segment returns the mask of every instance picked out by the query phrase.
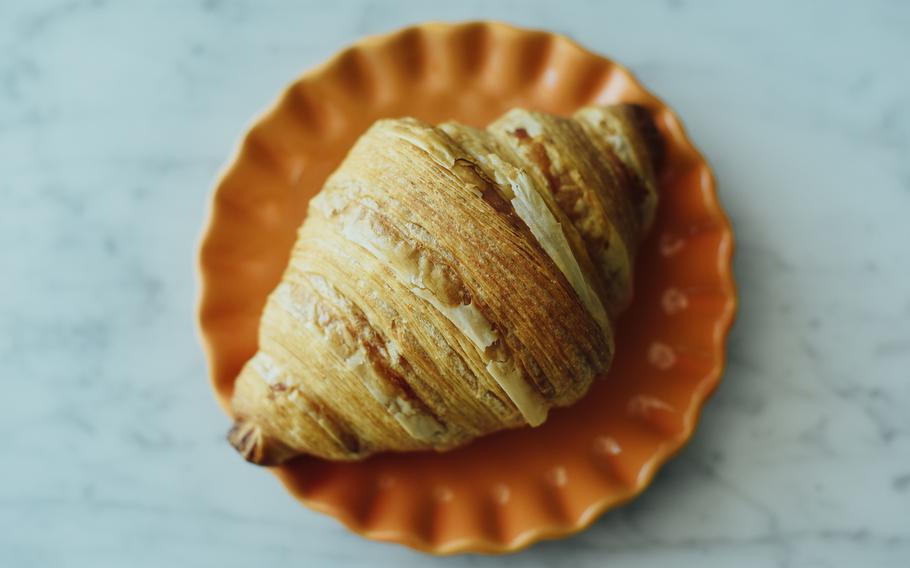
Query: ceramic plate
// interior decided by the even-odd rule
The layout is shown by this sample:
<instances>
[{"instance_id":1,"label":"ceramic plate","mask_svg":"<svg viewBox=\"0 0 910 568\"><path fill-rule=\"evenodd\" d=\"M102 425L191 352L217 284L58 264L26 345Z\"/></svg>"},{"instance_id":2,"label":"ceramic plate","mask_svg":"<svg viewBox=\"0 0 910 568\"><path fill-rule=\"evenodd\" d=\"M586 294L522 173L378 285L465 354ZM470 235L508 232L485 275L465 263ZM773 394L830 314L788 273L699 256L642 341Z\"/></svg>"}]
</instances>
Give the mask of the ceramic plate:
<instances>
[{"instance_id":1,"label":"ceramic plate","mask_svg":"<svg viewBox=\"0 0 910 568\"><path fill-rule=\"evenodd\" d=\"M336 463L305 457L272 470L294 496L308 506L331 515L365 537L396 542L434 553L514 551L542 538L555 538L581 530L607 509L630 499L646 488L658 468L691 437L701 407L722 376L725 338L736 307L731 270L732 230L718 203L711 170L686 136L678 118L620 65L587 51L563 36L487 22L460 24L426 24L361 41L295 81L249 131L216 187L200 251L201 291L199 318L217 398L227 411L236 374L257 349L258 320L267 295L278 283L309 201L358 136L379 117L415 116L434 123L453 119L481 127L513 106L569 115L579 106L595 103L637 102L650 109L669 147L660 186L661 198L656 224L637 261L635 302L618 323L615 363L577 406L553 411L544 426L497 433L449 453L384 454L356 463Z\"/></svg>"}]
</instances>

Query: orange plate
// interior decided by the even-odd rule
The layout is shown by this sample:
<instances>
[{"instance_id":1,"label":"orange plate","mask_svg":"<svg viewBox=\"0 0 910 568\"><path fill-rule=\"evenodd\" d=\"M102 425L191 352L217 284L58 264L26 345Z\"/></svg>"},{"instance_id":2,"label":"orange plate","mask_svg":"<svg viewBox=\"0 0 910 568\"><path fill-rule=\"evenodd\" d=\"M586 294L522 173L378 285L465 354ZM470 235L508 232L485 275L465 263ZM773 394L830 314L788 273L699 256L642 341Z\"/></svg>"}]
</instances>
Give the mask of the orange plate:
<instances>
[{"instance_id":1,"label":"orange plate","mask_svg":"<svg viewBox=\"0 0 910 568\"><path fill-rule=\"evenodd\" d=\"M452 119L481 127L513 106L566 115L589 103L637 102L649 108L668 143L668 161L661 180L661 201L655 227L637 259L636 301L620 320L613 368L577 406L554 411L544 426L497 433L448 453L383 454L357 463L336 463L305 457L273 470L289 491L306 505L335 516L354 531L370 538L393 541L434 553L514 551L543 538L555 538L581 530L605 510L630 499L647 487L655 472L691 436L702 404L718 383L724 363L724 342L735 311L735 292L731 274L732 230L718 203L711 171L685 134L678 118L621 66L585 50L563 36L485 22L461 24L425 24L359 42L298 79L252 127L217 186L200 252L201 284L200 323L217 398L227 411L236 374L257 349L257 323L267 295L278 283L309 201L363 131L378 118L410 115L435 123Z\"/></svg>"}]
</instances>

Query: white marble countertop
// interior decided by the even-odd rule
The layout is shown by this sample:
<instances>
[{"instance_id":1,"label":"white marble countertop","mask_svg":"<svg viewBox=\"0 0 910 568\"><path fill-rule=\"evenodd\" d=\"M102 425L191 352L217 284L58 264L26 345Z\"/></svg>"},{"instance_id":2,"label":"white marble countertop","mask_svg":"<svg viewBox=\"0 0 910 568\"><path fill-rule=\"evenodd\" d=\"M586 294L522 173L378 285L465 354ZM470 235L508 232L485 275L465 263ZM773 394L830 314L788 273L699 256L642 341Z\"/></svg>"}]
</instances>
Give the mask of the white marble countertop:
<instances>
[{"instance_id":1,"label":"white marble countertop","mask_svg":"<svg viewBox=\"0 0 910 568\"><path fill-rule=\"evenodd\" d=\"M910 559L910 4L885 2L670 2L264 2L223 0L149 2L24 1L0 3L0 441L0 564L13 567L106 566L447 566L909 566ZM296 75L358 37L425 19L495 18L560 31L626 64L678 112L713 165L739 240L735 265L742 305L730 343L728 371L690 446L662 472L641 499L612 512L579 536L536 546L513 557L432 559L399 546L365 541L290 499L272 476L242 463L223 439L228 422L212 399L194 326L195 246L211 182L247 123Z\"/></svg>"}]
</instances>

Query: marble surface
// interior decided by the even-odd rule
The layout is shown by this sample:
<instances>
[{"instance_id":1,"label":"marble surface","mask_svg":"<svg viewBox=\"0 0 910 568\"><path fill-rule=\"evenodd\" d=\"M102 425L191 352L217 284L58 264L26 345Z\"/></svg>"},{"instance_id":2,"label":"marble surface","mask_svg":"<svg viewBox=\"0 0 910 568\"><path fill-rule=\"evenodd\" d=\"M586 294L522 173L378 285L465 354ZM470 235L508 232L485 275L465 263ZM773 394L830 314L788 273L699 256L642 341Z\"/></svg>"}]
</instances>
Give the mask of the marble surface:
<instances>
[{"instance_id":1,"label":"marble surface","mask_svg":"<svg viewBox=\"0 0 910 568\"><path fill-rule=\"evenodd\" d=\"M910 4L895 2L659 2L265 2L219 0L157 2L13 1L0 2L0 437L0 564L7 566L413 566L910 566L910 278ZM387 31L411 22L483 17L554 29L625 63L677 110L714 167L739 239L735 265L742 307L730 341L728 371L692 442L638 501L611 512L578 537L536 546L515 556L432 559L398 546L364 541L328 518L297 506L270 475L241 463L223 439L227 421L213 400L194 327L195 247L211 182L247 123L292 77L363 34Z\"/></svg>"}]
</instances>

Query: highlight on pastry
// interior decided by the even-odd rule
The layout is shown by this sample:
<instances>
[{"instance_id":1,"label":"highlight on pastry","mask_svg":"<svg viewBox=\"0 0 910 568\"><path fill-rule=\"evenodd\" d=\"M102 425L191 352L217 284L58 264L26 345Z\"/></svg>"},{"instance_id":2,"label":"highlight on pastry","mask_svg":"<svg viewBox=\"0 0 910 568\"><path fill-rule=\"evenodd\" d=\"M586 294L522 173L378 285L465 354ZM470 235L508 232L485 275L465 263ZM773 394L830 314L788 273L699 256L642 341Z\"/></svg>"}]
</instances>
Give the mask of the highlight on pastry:
<instances>
[{"instance_id":1,"label":"highlight on pastry","mask_svg":"<svg viewBox=\"0 0 910 568\"><path fill-rule=\"evenodd\" d=\"M412 118L379 120L362 136L310 205L283 277L266 302L259 329L259 349L237 377L232 403L235 422L228 439L248 461L268 466L305 454L336 460L356 460L381 451L446 450L497 430L544 423L551 408L571 405L584 395L594 379L608 371L613 357L615 318L632 299L634 255L653 221L657 202L656 172L661 158L661 140L648 112L635 105L587 106L568 118L514 108L483 130L453 122L434 126Z\"/></svg>"}]
</instances>

